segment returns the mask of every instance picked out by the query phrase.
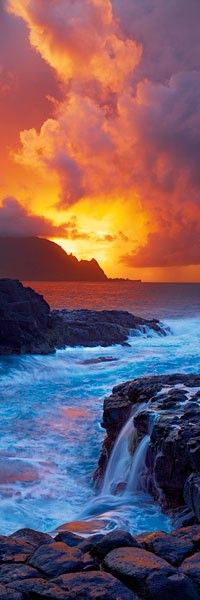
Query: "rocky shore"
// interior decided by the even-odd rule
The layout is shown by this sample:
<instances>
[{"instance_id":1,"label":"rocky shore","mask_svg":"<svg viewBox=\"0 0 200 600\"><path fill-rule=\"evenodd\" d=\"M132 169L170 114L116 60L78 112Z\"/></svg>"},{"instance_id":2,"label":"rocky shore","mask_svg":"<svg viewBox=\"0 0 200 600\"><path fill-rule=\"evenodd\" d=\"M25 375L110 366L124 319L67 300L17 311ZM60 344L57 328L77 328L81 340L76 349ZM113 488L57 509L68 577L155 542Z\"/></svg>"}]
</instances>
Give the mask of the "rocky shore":
<instances>
[{"instance_id":1,"label":"rocky shore","mask_svg":"<svg viewBox=\"0 0 200 600\"><path fill-rule=\"evenodd\" d=\"M140 378L115 387L111 396L105 399L104 405L103 426L107 432L95 477L98 487L102 483L109 457L115 442L120 431L130 416L134 406L141 406L135 417L133 415L134 431L134 440L127 440L131 452L134 453L142 439L149 433L149 442L146 456L145 473L143 479L143 486L161 505L165 509L174 511L174 518L188 522L200 522L200 375L172 374L168 375ZM153 426L149 426L153 417Z\"/></svg>"},{"instance_id":2,"label":"rocky shore","mask_svg":"<svg viewBox=\"0 0 200 600\"><path fill-rule=\"evenodd\" d=\"M23 529L8 537L0 536L0 600L7 600L194 600L200 600L200 524L176 530L171 534L160 532L133 537L128 532L117 530L104 536L96 535L87 539L67 531L60 533L53 539L50 535L27 529Z\"/></svg>"},{"instance_id":3,"label":"rocky shore","mask_svg":"<svg viewBox=\"0 0 200 600\"><path fill-rule=\"evenodd\" d=\"M51 311L49 306L43 297L30 288L24 287L18 280L0 279L0 355L33 353L46 354L53 352L57 348L62 348L66 346L107 346L127 343L129 335L148 334L166 335L166 331L163 325L156 319L146 320L135 316L125 311L106 311L72 310Z\"/></svg>"},{"instance_id":4,"label":"rocky shore","mask_svg":"<svg viewBox=\"0 0 200 600\"><path fill-rule=\"evenodd\" d=\"M9 536L0 536L0 600L200 600L200 375L173 374L139 378L114 387L111 395L104 402L103 425L106 435L95 476L97 488L101 488L112 451L120 433L127 421L131 419L131 427L127 436L127 446L131 462L145 440L147 440L139 479L140 489L151 494L164 510L170 514L175 529L169 534L162 531L133 536L126 531L116 530L104 535L98 533L89 537L84 532L84 520L80 529L69 523L59 528L53 536L25 528ZM25 288L18 280L0 280L0 355L34 353L47 354L66 345L103 346L126 343L130 334L166 335L166 330L159 321L141 319L123 311L52 311L44 298L29 288ZM122 494L128 485L123 472L121 479L112 494Z\"/></svg>"}]
</instances>

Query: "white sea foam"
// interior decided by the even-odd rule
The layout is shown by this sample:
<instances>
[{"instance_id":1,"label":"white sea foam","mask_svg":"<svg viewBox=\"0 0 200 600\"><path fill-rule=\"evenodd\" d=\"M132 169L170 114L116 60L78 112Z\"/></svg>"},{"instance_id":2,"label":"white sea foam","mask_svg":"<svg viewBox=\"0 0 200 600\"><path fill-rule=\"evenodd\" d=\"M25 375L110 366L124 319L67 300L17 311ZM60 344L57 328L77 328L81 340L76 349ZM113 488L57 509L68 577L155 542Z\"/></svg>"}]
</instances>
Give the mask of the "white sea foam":
<instances>
[{"instance_id":1,"label":"white sea foam","mask_svg":"<svg viewBox=\"0 0 200 600\"><path fill-rule=\"evenodd\" d=\"M165 337L155 336L150 338L141 336L129 339L130 346L117 346L106 348L67 348L51 356L3 357L0 361L0 415L1 423L0 456L6 460L13 457L32 462L39 470L38 481L9 483L0 486L1 505L0 526L1 533L8 533L22 526L28 526L47 531L53 529L62 522L77 518L85 505L88 512L88 503L94 501L94 491L91 484L92 474L96 466L104 434L101 428L103 398L110 393L113 386L124 381L145 375L181 372L186 373L200 373L200 355L199 351L200 329L200 318L180 319L166 321L173 333ZM112 518L119 513L121 522L133 531L169 527L159 510L149 498L143 496L143 507L140 500L123 500L123 506L116 505L111 508ZM116 361L88 364L84 362L99 357L114 357ZM99 515L110 512L107 503L103 510L98 504Z\"/></svg>"}]
</instances>

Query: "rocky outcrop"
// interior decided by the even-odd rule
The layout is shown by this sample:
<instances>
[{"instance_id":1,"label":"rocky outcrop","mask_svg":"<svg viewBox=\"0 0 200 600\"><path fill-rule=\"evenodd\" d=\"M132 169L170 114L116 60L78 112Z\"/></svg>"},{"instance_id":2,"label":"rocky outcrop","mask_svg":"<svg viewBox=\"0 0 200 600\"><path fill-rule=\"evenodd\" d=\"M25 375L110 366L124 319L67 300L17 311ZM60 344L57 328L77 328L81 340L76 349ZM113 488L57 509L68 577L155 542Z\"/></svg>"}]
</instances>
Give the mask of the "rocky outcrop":
<instances>
[{"instance_id":1,"label":"rocky outcrop","mask_svg":"<svg viewBox=\"0 0 200 600\"><path fill-rule=\"evenodd\" d=\"M94 536L88 539L73 534L65 529L65 542L61 541L59 533L54 539L48 535L28 529L21 530L8 537L0 536L0 600L115 600L188 600L200 600L200 524L195 526L179 529L170 534L160 532L133 537L125 531L114 531L104 536Z\"/></svg>"},{"instance_id":2,"label":"rocky outcrop","mask_svg":"<svg viewBox=\"0 0 200 600\"><path fill-rule=\"evenodd\" d=\"M104 405L103 426L107 432L95 477L97 485L101 485L110 454L118 434L130 415L134 405L144 404L143 409L134 417L137 445L149 431L150 437L149 445L146 457L146 465L145 484L146 488L165 509L180 509L184 512L175 512L177 518L180 513L185 518L200 520L200 375L181 375L173 374L169 375L140 378L115 387L111 396L105 400ZM129 447L131 453L131 445L129 441Z\"/></svg>"},{"instance_id":3,"label":"rocky outcrop","mask_svg":"<svg viewBox=\"0 0 200 600\"><path fill-rule=\"evenodd\" d=\"M110 345L127 343L130 332L133 335L145 334L150 335L154 333L158 335L166 335L166 330L162 324L156 319L148 320L137 317L126 311L110 310L97 311L93 310L86 310L71 310L53 311L52 317L62 319L58 324L58 330L60 330L60 334L63 338L64 343L70 346L82 345L83 346L96 346L100 345L105 347Z\"/></svg>"},{"instance_id":4,"label":"rocky outcrop","mask_svg":"<svg viewBox=\"0 0 200 600\"><path fill-rule=\"evenodd\" d=\"M47 303L42 296L36 293L30 288L25 288L18 280L0 279L0 354L6 354L43 353L53 352L54 346L54 342L51 337L50 309Z\"/></svg>"},{"instance_id":5,"label":"rocky outcrop","mask_svg":"<svg viewBox=\"0 0 200 600\"><path fill-rule=\"evenodd\" d=\"M34 353L47 354L67 345L72 346L109 346L113 344L122 344L126 342L130 331L134 334L143 333L155 333L159 335L166 335L165 328L156 320L144 320L122 311L105 311L75 310L52 311L43 297L30 288L24 287L18 280L0 279L0 355Z\"/></svg>"}]
</instances>

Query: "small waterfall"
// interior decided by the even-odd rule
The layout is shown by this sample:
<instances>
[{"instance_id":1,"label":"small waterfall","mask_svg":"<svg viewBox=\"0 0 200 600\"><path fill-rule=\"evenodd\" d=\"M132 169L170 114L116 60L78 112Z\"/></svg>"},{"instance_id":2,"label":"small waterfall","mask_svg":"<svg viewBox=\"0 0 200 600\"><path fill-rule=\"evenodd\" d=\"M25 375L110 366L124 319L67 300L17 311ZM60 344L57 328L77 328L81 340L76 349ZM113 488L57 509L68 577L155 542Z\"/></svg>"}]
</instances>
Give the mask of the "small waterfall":
<instances>
[{"instance_id":1,"label":"small waterfall","mask_svg":"<svg viewBox=\"0 0 200 600\"><path fill-rule=\"evenodd\" d=\"M127 491L130 492L136 492L138 489L140 481L140 477L144 469L145 465L146 457L149 444L150 440L150 435L146 435L141 441L136 450L134 454L133 460L129 476L127 487Z\"/></svg>"},{"instance_id":2,"label":"small waterfall","mask_svg":"<svg viewBox=\"0 0 200 600\"><path fill-rule=\"evenodd\" d=\"M106 471L103 486L101 492L101 496L105 496L114 493L117 489L117 485L127 482L131 465L131 455L129 449L129 443L130 435L134 436L134 431L136 435L136 430L134 426L134 417L142 411L147 404L143 403L134 407L130 418L122 429L116 441L109 460Z\"/></svg>"},{"instance_id":3,"label":"small waterfall","mask_svg":"<svg viewBox=\"0 0 200 600\"><path fill-rule=\"evenodd\" d=\"M142 475L145 474L145 466L147 453L150 441L151 434L157 417L156 413L149 413L149 433L143 437L136 450L134 454L128 480L127 489L126 487L127 492L135 492L142 488Z\"/></svg>"}]
</instances>

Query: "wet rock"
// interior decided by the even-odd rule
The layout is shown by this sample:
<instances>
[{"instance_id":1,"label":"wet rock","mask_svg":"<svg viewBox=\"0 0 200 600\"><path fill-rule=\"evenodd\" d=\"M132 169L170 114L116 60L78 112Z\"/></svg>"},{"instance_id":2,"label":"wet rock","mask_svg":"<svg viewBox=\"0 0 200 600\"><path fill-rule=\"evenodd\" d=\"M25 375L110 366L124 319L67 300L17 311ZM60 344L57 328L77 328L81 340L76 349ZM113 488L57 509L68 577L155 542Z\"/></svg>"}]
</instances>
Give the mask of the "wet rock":
<instances>
[{"instance_id":1,"label":"wet rock","mask_svg":"<svg viewBox=\"0 0 200 600\"><path fill-rule=\"evenodd\" d=\"M134 419L135 432L133 444L129 443L131 439L127 440L130 452L134 452L136 446L149 430L149 424L152 418L152 413L158 415L151 432L149 446L146 458L146 471L142 481L144 486L164 508L172 510L179 508L181 512L188 508L190 512L189 522L192 522L193 517L200 521L199 465L200 461L200 404L197 391L200 387L200 375L173 374L140 378L114 387L111 396L105 399L102 425L106 429L107 435L104 441L97 469L94 476L97 487L101 487L108 461L117 437L129 417L134 406L146 403L141 412Z\"/></svg>"},{"instance_id":2,"label":"wet rock","mask_svg":"<svg viewBox=\"0 0 200 600\"><path fill-rule=\"evenodd\" d=\"M65 532L60 532L55 538L55 542L63 542L68 545L68 546L73 547L79 546L83 541L84 543L84 538L79 536L74 533L70 531L63 531Z\"/></svg>"},{"instance_id":3,"label":"wet rock","mask_svg":"<svg viewBox=\"0 0 200 600\"><path fill-rule=\"evenodd\" d=\"M192 580L197 587L197 588L200 593L200 552L196 552L193 556L188 558L184 561L183 562L181 566L181 569L184 573L187 576Z\"/></svg>"},{"instance_id":4,"label":"wet rock","mask_svg":"<svg viewBox=\"0 0 200 600\"><path fill-rule=\"evenodd\" d=\"M154 553L164 559L168 562L173 565L177 565L181 564L184 559L195 551L195 545L191 536L182 533L177 531L171 534L166 534L163 532L158 532L150 534L147 536L142 538L142 544L145 548L145 549Z\"/></svg>"},{"instance_id":5,"label":"wet rock","mask_svg":"<svg viewBox=\"0 0 200 600\"><path fill-rule=\"evenodd\" d=\"M139 548L121 548L112 551L105 557L104 562L105 568L132 588L132 589L142 593L144 590L146 580L149 575L156 572L164 577L175 573L175 569L164 560L150 552Z\"/></svg>"},{"instance_id":6,"label":"wet rock","mask_svg":"<svg viewBox=\"0 0 200 600\"><path fill-rule=\"evenodd\" d=\"M23 600L23 598L21 593L11 589L10 590L6 587L2 585L0 585L0 600Z\"/></svg>"},{"instance_id":7,"label":"wet rock","mask_svg":"<svg viewBox=\"0 0 200 600\"><path fill-rule=\"evenodd\" d=\"M110 357L97 357L99 358L88 359L81 361L81 364L86 365L93 365L97 364L106 363L118 362L118 358Z\"/></svg>"},{"instance_id":8,"label":"wet rock","mask_svg":"<svg viewBox=\"0 0 200 600\"><path fill-rule=\"evenodd\" d=\"M101 572L90 572L84 574L78 573L74 575L65 575L54 580L54 584L55 584L67 591L70 592L70 600L115 600L138 600L138 596L132 592L124 585L110 574Z\"/></svg>"},{"instance_id":9,"label":"wet rock","mask_svg":"<svg viewBox=\"0 0 200 600\"><path fill-rule=\"evenodd\" d=\"M148 599L149 600L199 600L199 595L195 587L188 577L181 573L177 573L168 575L156 573L152 573L147 579L145 585L145 593Z\"/></svg>"},{"instance_id":10,"label":"wet rock","mask_svg":"<svg viewBox=\"0 0 200 600\"><path fill-rule=\"evenodd\" d=\"M33 553L34 547L32 544L22 539L9 538L2 536L0 538L0 562L9 562L15 559L15 560L19 562L23 562L27 560L31 555Z\"/></svg>"},{"instance_id":11,"label":"wet rock","mask_svg":"<svg viewBox=\"0 0 200 600\"><path fill-rule=\"evenodd\" d=\"M95 535L85 539L80 545L79 547L82 552L85 553L90 552L93 547L104 538L104 535L102 534L97 534Z\"/></svg>"},{"instance_id":12,"label":"wet rock","mask_svg":"<svg viewBox=\"0 0 200 600\"><path fill-rule=\"evenodd\" d=\"M0 279L0 355L34 353L47 354L66 345L72 346L96 346L100 345L104 347L116 344L125 344L131 331L131 335L144 334L151 332L161 335L166 335L166 330L159 321L155 319L147 320L137 317L125 311L118 311L66 310L50 312L50 308L43 297L30 288L23 286L18 280L6 279ZM105 356L104 361L110 360Z\"/></svg>"},{"instance_id":13,"label":"wet rock","mask_svg":"<svg viewBox=\"0 0 200 600\"><path fill-rule=\"evenodd\" d=\"M161 336L166 335L166 330L162 324L156 319L147 320L133 315L126 311L113 310L107 311L108 310L99 311L82 309L80 310L64 310L52 312L52 319L61 319L60 324L58 322L58 327L60 335L66 344L70 346L74 346L78 345L90 347L99 345L104 347L116 344L122 344L126 342L131 331L131 335L145 334L153 332Z\"/></svg>"},{"instance_id":14,"label":"wet rock","mask_svg":"<svg viewBox=\"0 0 200 600\"><path fill-rule=\"evenodd\" d=\"M46 580L42 578L34 579L27 579L10 583L10 589L11 593L21 593L20 598L23 598L23 600L38 600L42 598L45 600L65 600L70 599L70 594L68 594L62 589L56 585L51 581ZM12 595L10 599L12 600ZM0 599L1 600L1 595Z\"/></svg>"},{"instance_id":15,"label":"wet rock","mask_svg":"<svg viewBox=\"0 0 200 600\"><path fill-rule=\"evenodd\" d=\"M31 288L25 288L18 280L4 279L0 279L0 354L48 353L52 351L54 346L50 338L50 310L49 306L42 296L33 291Z\"/></svg>"},{"instance_id":16,"label":"wet rock","mask_svg":"<svg viewBox=\"0 0 200 600\"><path fill-rule=\"evenodd\" d=\"M28 565L19 564L19 565L10 564L8 565L0 565L0 584L6 584L10 585L11 581L13 586L17 581L25 580L23 579L31 578L31 579L40 577L40 575L38 571Z\"/></svg>"},{"instance_id":17,"label":"wet rock","mask_svg":"<svg viewBox=\"0 0 200 600\"><path fill-rule=\"evenodd\" d=\"M19 530L18 530L9 536L8 535L8 539L13 539L16 541L28 542L34 548L40 545L53 542L53 540L49 534L40 532L29 528L24 528Z\"/></svg>"},{"instance_id":18,"label":"wet rock","mask_svg":"<svg viewBox=\"0 0 200 600\"><path fill-rule=\"evenodd\" d=\"M100 559L102 559L110 552L115 548L126 547L140 547L140 545L136 539L132 535L125 531L121 530L115 530L104 536L103 539L93 546L90 551L92 556L96 556Z\"/></svg>"},{"instance_id":19,"label":"wet rock","mask_svg":"<svg viewBox=\"0 0 200 600\"><path fill-rule=\"evenodd\" d=\"M200 522L200 474L198 473L199 474L192 473L186 481L185 483L184 490L184 497L185 501L190 508L191 508L198 522ZM200 455L200 444L197 450L198 451L198 455ZM200 465L200 461L198 464Z\"/></svg>"},{"instance_id":20,"label":"wet rock","mask_svg":"<svg viewBox=\"0 0 200 600\"><path fill-rule=\"evenodd\" d=\"M53 577L57 576L63 573L68 573L78 571L83 568L83 557L81 551L77 548L73 548L67 545L62 542L54 542L54 543L42 545L35 551L32 557L29 562L29 564L39 570L43 573L48 576Z\"/></svg>"},{"instance_id":21,"label":"wet rock","mask_svg":"<svg viewBox=\"0 0 200 600\"><path fill-rule=\"evenodd\" d=\"M96 571L100 569L100 565L97 558L93 558L91 554L88 552L89 553L84 553L83 561L84 565L83 570L84 572L91 571Z\"/></svg>"}]
</instances>

